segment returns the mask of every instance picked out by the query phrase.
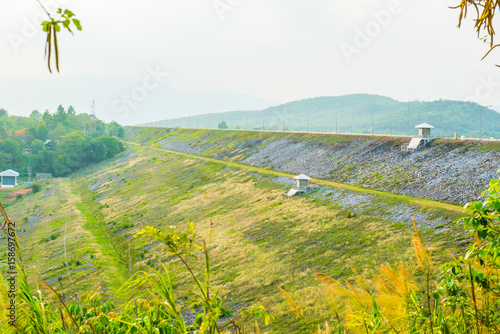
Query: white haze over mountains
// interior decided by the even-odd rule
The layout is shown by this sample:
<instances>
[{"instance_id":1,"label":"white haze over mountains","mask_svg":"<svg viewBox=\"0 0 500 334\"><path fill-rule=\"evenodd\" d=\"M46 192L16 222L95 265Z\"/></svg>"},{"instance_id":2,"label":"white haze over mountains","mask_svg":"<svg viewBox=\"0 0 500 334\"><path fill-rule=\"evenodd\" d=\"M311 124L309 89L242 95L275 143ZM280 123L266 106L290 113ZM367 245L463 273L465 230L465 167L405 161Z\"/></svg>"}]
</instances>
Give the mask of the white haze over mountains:
<instances>
[{"instance_id":1,"label":"white haze over mountains","mask_svg":"<svg viewBox=\"0 0 500 334\"><path fill-rule=\"evenodd\" d=\"M260 110L273 106L279 105L280 103L233 92L215 91L200 93L191 93L171 87L164 83L160 83L151 90L136 88L144 85L136 80L116 77L108 77L89 74L80 74L65 76L54 76L49 79L29 79L22 77L5 80L0 80L0 90L1 94L0 107L5 109L12 115L20 115L27 116L34 110L55 112L58 105L62 105L66 108L70 105L74 106L78 113L90 113L92 100L96 100L96 115L107 122L114 120L124 125L135 125L154 121L177 118L185 116L243 110ZM500 113L500 106L490 106L490 108ZM146 92L143 99L138 92Z\"/></svg>"},{"instance_id":2,"label":"white haze over mountains","mask_svg":"<svg viewBox=\"0 0 500 334\"><path fill-rule=\"evenodd\" d=\"M35 109L43 113L46 109L53 113L60 104L66 108L72 104L78 113L90 113L92 100L96 100L96 113L97 117L106 121L114 120L125 125L132 125L157 120L173 118L183 115L190 115L237 110L255 110L266 108L274 104L265 100L236 93L216 91L194 94L160 83L152 90L137 89L137 84L136 80L111 77L98 76L90 74L55 77L50 80L50 84L45 80L28 80L24 78L18 78L0 82L1 97L0 102L0 108L4 108L12 115L22 115L27 116ZM145 91L146 95L144 99L138 94Z\"/></svg>"},{"instance_id":3,"label":"white haze over mountains","mask_svg":"<svg viewBox=\"0 0 500 334\"><path fill-rule=\"evenodd\" d=\"M37 21L46 17L36 0L5 2L0 8L0 108L6 108L11 114L28 115L33 109L54 111L58 105L74 105L78 112L90 112L90 104L95 98L97 115L106 120L115 120L124 124L134 124L164 119L231 110L259 109L305 98L363 93L387 96L400 101L445 99L477 102L483 106L500 105L500 70L493 65L500 63L500 48L481 61L488 48L474 33L472 10L462 29L456 29L459 11L448 8L458 4L460 0L322 0L310 1L288 0L150 0L146 1L112 0L104 1L40 0L73 10L82 23L84 31L76 31L74 35L62 31L58 38L61 62L61 74L49 74L43 54L45 38Z\"/></svg>"}]
</instances>

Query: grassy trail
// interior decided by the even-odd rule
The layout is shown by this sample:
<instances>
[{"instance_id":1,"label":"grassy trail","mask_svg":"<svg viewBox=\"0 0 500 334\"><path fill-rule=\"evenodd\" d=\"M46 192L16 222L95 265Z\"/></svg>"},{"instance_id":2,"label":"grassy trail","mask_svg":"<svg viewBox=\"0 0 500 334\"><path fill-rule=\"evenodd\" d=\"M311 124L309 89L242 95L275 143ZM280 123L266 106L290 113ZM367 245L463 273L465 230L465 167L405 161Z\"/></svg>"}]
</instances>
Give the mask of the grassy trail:
<instances>
[{"instance_id":1,"label":"grassy trail","mask_svg":"<svg viewBox=\"0 0 500 334\"><path fill-rule=\"evenodd\" d=\"M438 208L458 213L463 213L463 208L461 205L436 201L428 199L414 197L396 194L383 191L365 188L353 185L346 184L324 179L314 179L314 183L320 185L344 189L361 193L376 195L388 198L401 200L424 207ZM208 157L192 154L171 150L165 149L158 147L147 145L149 148L191 158L200 159L206 161L244 169L274 176L282 176L292 178L297 175L290 173L277 171L260 167L252 166L234 162L226 161ZM130 142L126 142L126 143L137 146L137 145L141 146L141 144Z\"/></svg>"},{"instance_id":2,"label":"grassy trail","mask_svg":"<svg viewBox=\"0 0 500 334\"><path fill-rule=\"evenodd\" d=\"M74 209L77 214L80 225L88 236L92 247L95 251L96 255L96 266L101 273L100 278L104 291L113 293L119 289L125 281L122 277L126 277L127 270L120 260L119 255L109 239L105 234L90 207L81 196L79 186L70 179L64 179L61 186L65 193L70 204Z\"/></svg>"}]
</instances>

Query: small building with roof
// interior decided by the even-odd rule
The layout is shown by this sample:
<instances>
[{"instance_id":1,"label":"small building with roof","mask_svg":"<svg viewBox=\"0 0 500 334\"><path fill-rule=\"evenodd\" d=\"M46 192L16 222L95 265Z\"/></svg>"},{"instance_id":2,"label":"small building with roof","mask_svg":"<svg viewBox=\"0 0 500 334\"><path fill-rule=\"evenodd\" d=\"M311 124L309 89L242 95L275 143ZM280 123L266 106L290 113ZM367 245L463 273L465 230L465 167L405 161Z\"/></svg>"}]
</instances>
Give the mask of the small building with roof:
<instances>
[{"instance_id":1,"label":"small building with roof","mask_svg":"<svg viewBox=\"0 0 500 334\"><path fill-rule=\"evenodd\" d=\"M415 128L419 129L419 134L418 136L423 138L427 138L431 137L431 129L434 129L434 126L431 125L426 123L422 123L422 124L415 126Z\"/></svg>"},{"instance_id":2,"label":"small building with roof","mask_svg":"<svg viewBox=\"0 0 500 334\"><path fill-rule=\"evenodd\" d=\"M431 125L426 123L423 123L414 127L419 130L419 132L418 136L414 137L410 140L410 143L406 145L402 145L401 148L402 151L412 152L425 146L432 140L433 140L433 137L431 137L431 129L434 129L434 126Z\"/></svg>"},{"instance_id":3,"label":"small building with roof","mask_svg":"<svg viewBox=\"0 0 500 334\"><path fill-rule=\"evenodd\" d=\"M307 189L309 185L309 180L311 180L312 179L308 176L303 174L301 174L293 178L297 180L297 187L296 189L300 192L305 192Z\"/></svg>"},{"instance_id":4,"label":"small building with roof","mask_svg":"<svg viewBox=\"0 0 500 334\"><path fill-rule=\"evenodd\" d=\"M283 197L287 198L291 198L292 197L297 196L308 191L309 185L309 180L311 180L312 179L308 176L303 174L301 174L293 178L297 180L297 185L292 187L293 188L288 191L288 193L282 193Z\"/></svg>"},{"instance_id":5,"label":"small building with roof","mask_svg":"<svg viewBox=\"0 0 500 334\"><path fill-rule=\"evenodd\" d=\"M9 188L16 187L17 185L17 178L20 174L10 169L7 170L0 173L1 181L1 187L4 188Z\"/></svg>"},{"instance_id":6,"label":"small building with roof","mask_svg":"<svg viewBox=\"0 0 500 334\"><path fill-rule=\"evenodd\" d=\"M55 142L49 139L45 140L44 144L47 149L48 150L52 150L54 149L56 145Z\"/></svg>"}]
</instances>

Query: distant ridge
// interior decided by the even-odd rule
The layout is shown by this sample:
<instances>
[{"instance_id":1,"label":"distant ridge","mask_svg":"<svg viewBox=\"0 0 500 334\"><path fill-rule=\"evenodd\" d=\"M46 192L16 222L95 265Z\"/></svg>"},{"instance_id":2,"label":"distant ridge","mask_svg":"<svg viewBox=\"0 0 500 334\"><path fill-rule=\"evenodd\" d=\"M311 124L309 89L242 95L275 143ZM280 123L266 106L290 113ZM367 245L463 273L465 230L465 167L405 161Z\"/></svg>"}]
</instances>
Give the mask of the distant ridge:
<instances>
[{"instance_id":1,"label":"distant ridge","mask_svg":"<svg viewBox=\"0 0 500 334\"><path fill-rule=\"evenodd\" d=\"M238 129L262 129L302 131L324 131L346 133L360 133L393 134L415 134L414 126L424 122L431 124L435 127L434 133L441 136L451 136L455 133L469 137L500 138L500 113L473 102L455 101L449 100L401 102L385 96L365 94L350 94L352 95L318 97L305 99L267 108L262 110L234 111L171 119L143 124L145 126L170 126L200 128L216 128L220 122L225 121L229 128Z\"/></svg>"}]
</instances>

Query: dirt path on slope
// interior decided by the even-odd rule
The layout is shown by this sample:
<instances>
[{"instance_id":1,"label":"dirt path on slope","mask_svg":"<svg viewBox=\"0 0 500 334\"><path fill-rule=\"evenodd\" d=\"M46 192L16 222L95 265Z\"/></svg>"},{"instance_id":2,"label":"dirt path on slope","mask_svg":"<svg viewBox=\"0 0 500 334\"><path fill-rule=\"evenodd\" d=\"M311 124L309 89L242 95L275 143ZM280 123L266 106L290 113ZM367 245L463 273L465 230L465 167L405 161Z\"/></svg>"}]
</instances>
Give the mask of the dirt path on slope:
<instances>
[{"instance_id":1,"label":"dirt path on slope","mask_svg":"<svg viewBox=\"0 0 500 334\"><path fill-rule=\"evenodd\" d=\"M117 289L121 287L128 277L123 275L126 273L126 268L120 263L118 255L106 236L104 234L99 223L95 219L79 194L75 184L69 179L65 179L60 186L61 191L65 193L63 195L67 199L71 210L76 216L72 223L71 228L68 223L68 230L73 227L75 233L85 235L87 241L85 246L94 249L95 253L95 265L101 273L95 276L101 288L101 293L113 295Z\"/></svg>"},{"instance_id":2,"label":"dirt path on slope","mask_svg":"<svg viewBox=\"0 0 500 334\"><path fill-rule=\"evenodd\" d=\"M396 194L372 189L364 188L357 186L346 184L324 179L314 179L313 181L315 184L337 188L340 188L352 191L380 196L390 198L402 200L425 207L433 207L448 210L454 212L463 213L463 207L458 204L454 204L436 201L428 199ZM274 176L282 176L292 178L297 175L290 173L282 172L254 166L251 166L239 163L226 161L208 157L181 152L148 145L143 145L132 142L124 142L126 143L135 146L147 147L156 150L166 152L196 159L200 159L206 161L249 170Z\"/></svg>"}]
</instances>

